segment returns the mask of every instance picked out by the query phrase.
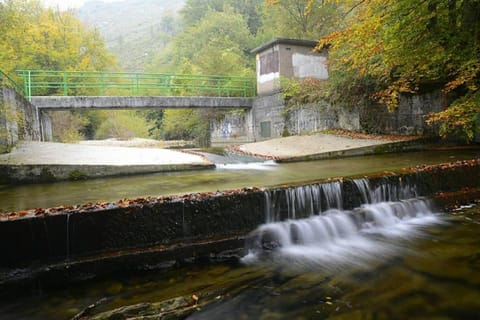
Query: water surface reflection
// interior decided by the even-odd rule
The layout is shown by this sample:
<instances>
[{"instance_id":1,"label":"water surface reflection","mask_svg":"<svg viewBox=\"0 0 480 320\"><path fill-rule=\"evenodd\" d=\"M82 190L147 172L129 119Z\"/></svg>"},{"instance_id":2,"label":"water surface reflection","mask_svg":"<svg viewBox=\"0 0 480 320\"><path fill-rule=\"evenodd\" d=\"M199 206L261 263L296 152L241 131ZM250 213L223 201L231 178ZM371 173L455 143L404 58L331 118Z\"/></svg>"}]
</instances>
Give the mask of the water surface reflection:
<instances>
[{"instance_id":1,"label":"water surface reflection","mask_svg":"<svg viewBox=\"0 0 480 320\"><path fill-rule=\"evenodd\" d=\"M432 164L480 157L479 150L449 150L380 155L316 161L280 164L276 165L271 163L238 165L221 165L215 170L178 172L126 177L100 179L83 181L17 186L0 186L0 211L10 211L35 208L42 208L63 205L72 205L86 202L107 201L115 201L126 198L179 194L204 191L213 191L255 186L268 186L335 177L357 175L416 166L420 164Z\"/></svg>"},{"instance_id":2,"label":"water surface reflection","mask_svg":"<svg viewBox=\"0 0 480 320\"><path fill-rule=\"evenodd\" d=\"M0 319L68 319L90 304L103 298L108 298L94 313L139 303L160 301L180 296L198 295L201 301L211 296L214 301L186 319L226 320L231 319L410 319L477 319L480 312L480 207L459 211L454 216L442 214L448 224L436 224L422 228L423 236L412 239L400 239L394 242L403 249L386 258L376 259L359 268L352 264L336 271L318 269L302 272L293 272L279 267L234 265L191 266L166 273L154 271L145 274L114 276L109 280L96 281L37 295L25 295L13 301L0 301Z\"/></svg>"}]
</instances>

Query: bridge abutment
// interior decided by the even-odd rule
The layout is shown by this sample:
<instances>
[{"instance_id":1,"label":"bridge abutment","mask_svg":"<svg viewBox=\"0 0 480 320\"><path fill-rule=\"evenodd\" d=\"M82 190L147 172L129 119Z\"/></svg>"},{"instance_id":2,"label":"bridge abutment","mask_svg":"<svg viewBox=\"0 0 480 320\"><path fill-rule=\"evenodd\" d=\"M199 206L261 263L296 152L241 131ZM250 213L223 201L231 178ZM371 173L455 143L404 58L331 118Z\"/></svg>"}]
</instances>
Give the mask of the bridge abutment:
<instances>
[{"instance_id":1,"label":"bridge abutment","mask_svg":"<svg viewBox=\"0 0 480 320\"><path fill-rule=\"evenodd\" d=\"M10 151L16 144L19 140L40 141L42 138L40 120L40 112L34 105L30 103L10 87L2 86L0 89L0 153L5 153Z\"/></svg>"}]
</instances>

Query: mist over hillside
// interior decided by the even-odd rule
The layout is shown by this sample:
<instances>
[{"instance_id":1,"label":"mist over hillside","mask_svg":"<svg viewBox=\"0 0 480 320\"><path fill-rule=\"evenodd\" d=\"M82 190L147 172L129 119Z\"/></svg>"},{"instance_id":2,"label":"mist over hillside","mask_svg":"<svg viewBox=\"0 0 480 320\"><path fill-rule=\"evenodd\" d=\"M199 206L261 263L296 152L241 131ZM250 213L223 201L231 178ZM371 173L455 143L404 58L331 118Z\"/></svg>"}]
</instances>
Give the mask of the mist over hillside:
<instances>
[{"instance_id":1,"label":"mist over hillside","mask_svg":"<svg viewBox=\"0 0 480 320\"><path fill-rule=\"evenodd\" d=\"M154 56L159 54L171 40L175 34L179 32L181 28L177 12L184 6L185 0L129 0L107 3L100 0L94 0L88 2L76 11L77 16L86 24L96 27L105 39L107 48L117 55L119 65L126 71L143 71L145 66L150 63Z\"/></svg>"}]
</instances>

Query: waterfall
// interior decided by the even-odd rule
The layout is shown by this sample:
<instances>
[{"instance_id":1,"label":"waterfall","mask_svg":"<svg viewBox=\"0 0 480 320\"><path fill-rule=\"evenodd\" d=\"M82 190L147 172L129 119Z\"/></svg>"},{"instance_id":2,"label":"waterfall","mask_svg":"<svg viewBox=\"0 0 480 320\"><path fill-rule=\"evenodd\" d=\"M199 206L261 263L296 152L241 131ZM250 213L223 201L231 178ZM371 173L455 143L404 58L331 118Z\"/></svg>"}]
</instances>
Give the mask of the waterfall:
<instances>
[{"instance_id":1,"label":"waterfall","mask_svg":"<svg viewBox=\"0 0 480 320\"><path fill-rule=\"evenodd\" d=\"M421 235L423 227L432 224L443 223L438 214L434 213L428 200L418 197L415 187L407 184L395 184L381 183L372 188L370 182L365 179L351 180L352 190L361 201L361 205L351 210L343 210L343 182L338 182L298 187L272 192L265 191L265 210L267 223L260 226L247 239L246 247L248 254L242 259L246 263L258 262L266 259L285 264L290 267L297 265L306 266L320 266L324 268L337 268L350 264L361 265L390 255L398 249L397 239L408 239ZM282 214L282 205L287 214Z\"/></svg>"},{"instance_id":2,"label":"waterfall","mask_svg":"<svg viewBox=\"0 0 480 320\"><path fill-rule=\"evenodd\" d=\"M342 189L342 182L330 182L332 183L310 185L288 188L281 192L277 191L265 191L265 215L267 223L281 220L303 218L320 213L324 209L339 208L343 208ZM282 207L286 209L282 213Z\"/></svg>"}]
</instances>

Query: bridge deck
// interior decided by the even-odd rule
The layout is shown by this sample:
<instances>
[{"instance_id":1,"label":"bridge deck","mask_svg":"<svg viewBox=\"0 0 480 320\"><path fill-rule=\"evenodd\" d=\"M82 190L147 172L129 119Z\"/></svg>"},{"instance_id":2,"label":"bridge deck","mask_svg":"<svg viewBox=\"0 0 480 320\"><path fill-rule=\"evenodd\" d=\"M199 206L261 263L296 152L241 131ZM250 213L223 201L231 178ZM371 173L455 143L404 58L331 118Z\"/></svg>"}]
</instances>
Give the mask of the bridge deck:
<instances>
[{"instance_id":1,"label":"bridge deck","mask_svg":"<svg viewBox=\"0 0 480 320\"><path fill-rule=\"evenodd\" d=\"M143 97L139 96L35 96L31 98L32 104L43 110L60 110L83 109L142 109L165 108L208 108L229 109L238 108L247 109L252 108L253 102L253 98L236 97L185 97L163 96L147 96Z\"/></svg>"}]
</instances>

